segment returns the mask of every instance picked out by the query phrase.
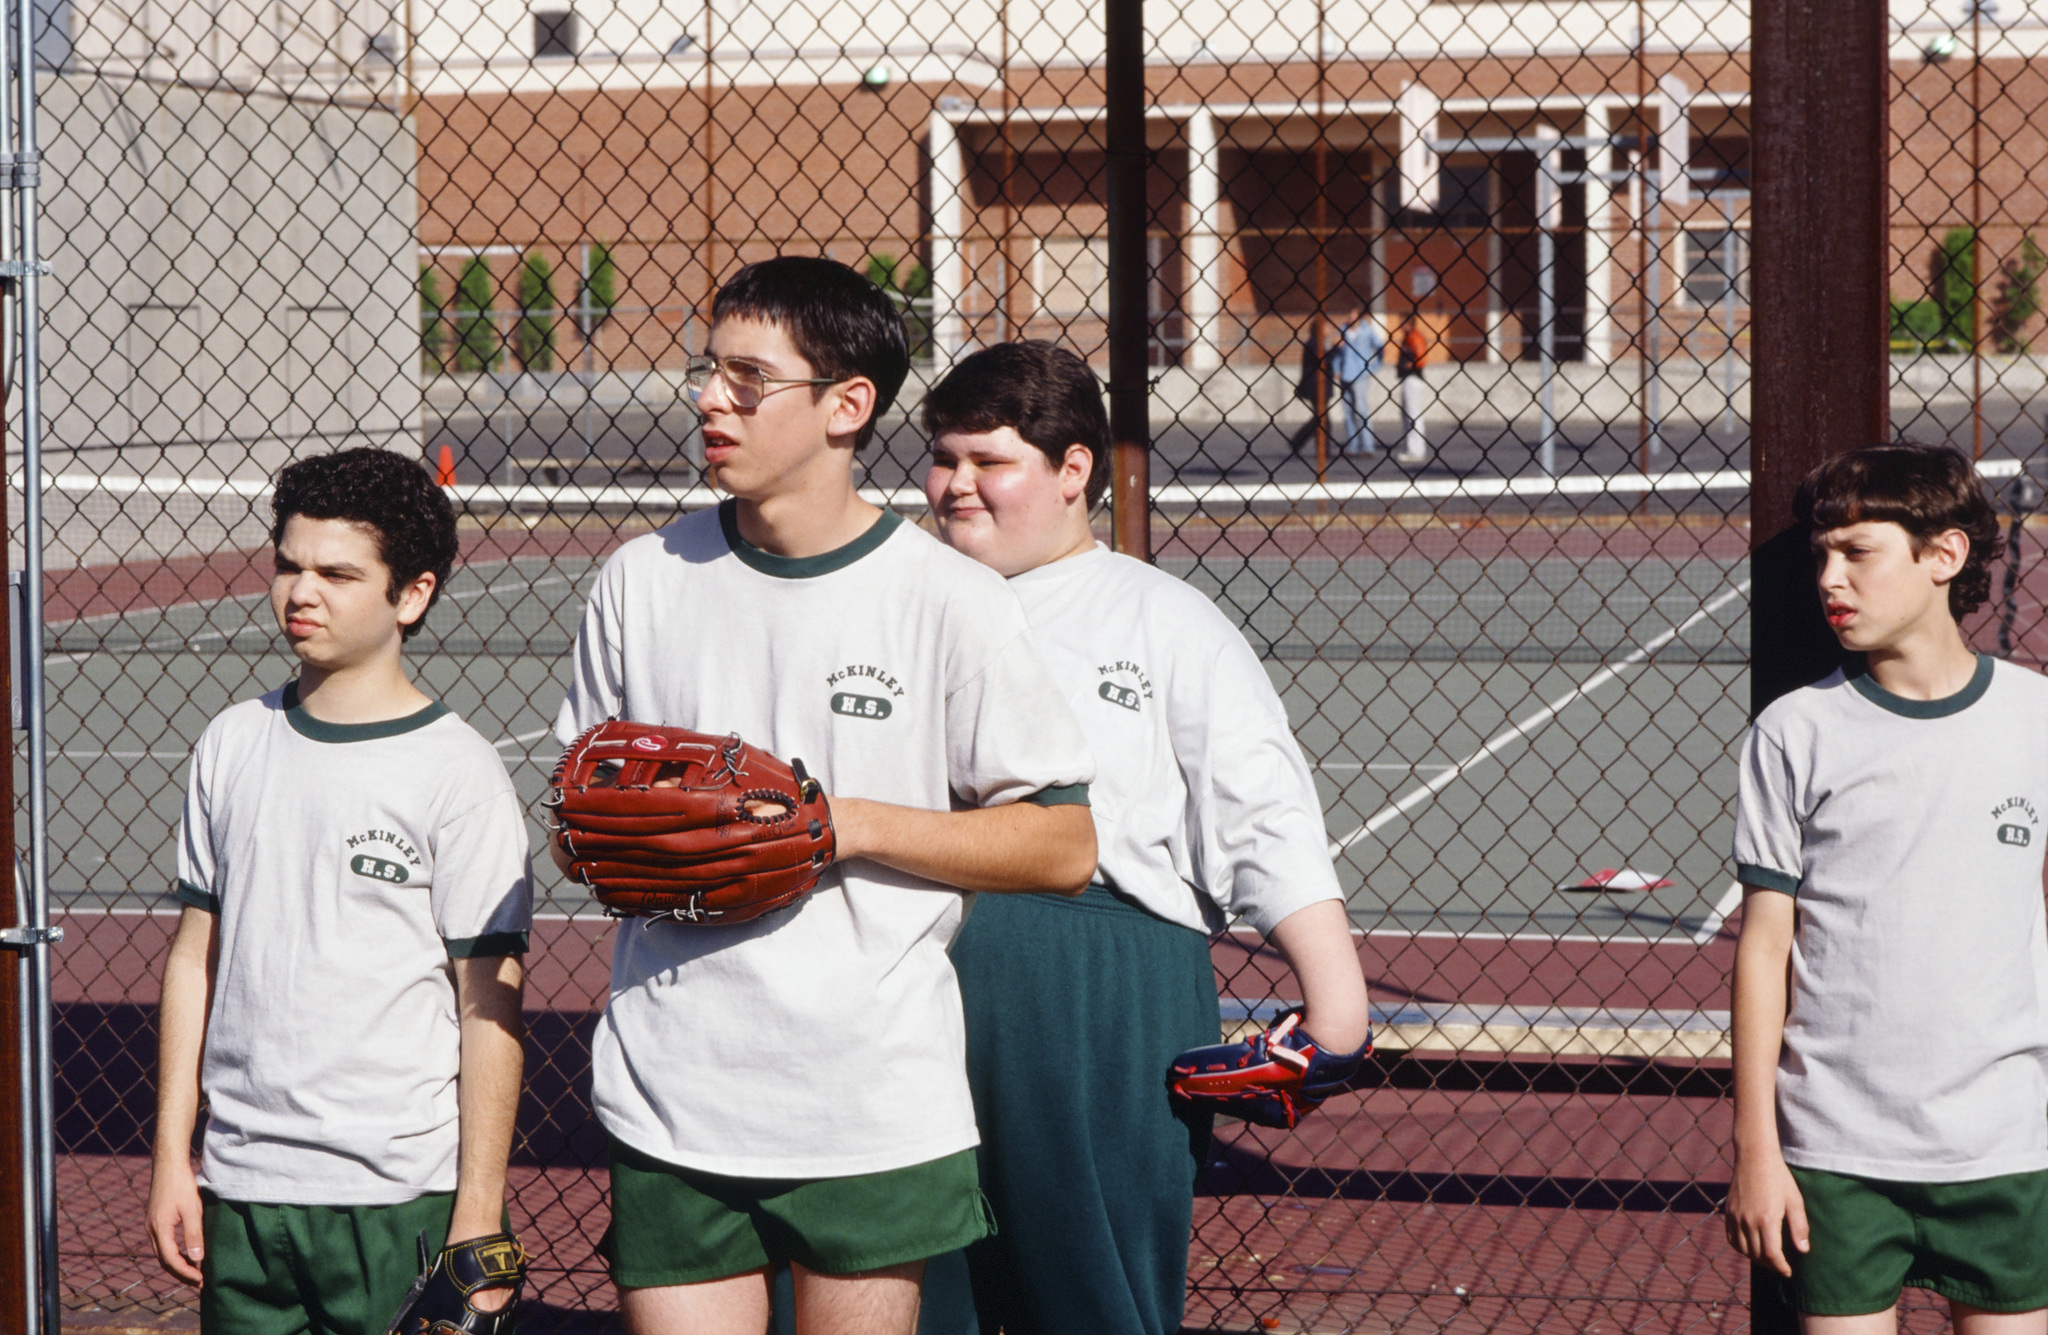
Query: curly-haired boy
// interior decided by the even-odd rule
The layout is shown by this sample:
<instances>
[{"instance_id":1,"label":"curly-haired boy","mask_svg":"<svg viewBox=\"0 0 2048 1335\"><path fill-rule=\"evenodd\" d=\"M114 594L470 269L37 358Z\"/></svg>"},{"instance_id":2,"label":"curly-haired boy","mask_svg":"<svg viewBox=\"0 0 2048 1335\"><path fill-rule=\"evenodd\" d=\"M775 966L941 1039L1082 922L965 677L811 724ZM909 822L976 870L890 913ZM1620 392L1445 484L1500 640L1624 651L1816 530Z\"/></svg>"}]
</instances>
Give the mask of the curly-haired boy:
<instances>
[{"instance_id":1,"label":"curly-haired boy","mask_svg":"<svg viewBox=\"0 0 2048 1335\"><path fill-rule=\"evenodd\" d=\"M158 1258L173 1276L202 1285L201 1328L210 1333L316 1331L384 1335L417 1272L416 1238L440 1247L498 1235L521 1071L521 963L531 918L527 825L501 758L488 741L409 681L400 651L445 585L458 550L452 509L418 462L379 449L357 449L298 461L279 473L274 494L272 610L300 665L294 682L218 714L195 745L180 836L176 893L185 906L163 977L157 1119L148 1223ZM189 1153L202 1090L208 1113L196 1177ZM504 1304L501 1286L476 1297L480 1309Z\"/></svg>"}]
</instances>

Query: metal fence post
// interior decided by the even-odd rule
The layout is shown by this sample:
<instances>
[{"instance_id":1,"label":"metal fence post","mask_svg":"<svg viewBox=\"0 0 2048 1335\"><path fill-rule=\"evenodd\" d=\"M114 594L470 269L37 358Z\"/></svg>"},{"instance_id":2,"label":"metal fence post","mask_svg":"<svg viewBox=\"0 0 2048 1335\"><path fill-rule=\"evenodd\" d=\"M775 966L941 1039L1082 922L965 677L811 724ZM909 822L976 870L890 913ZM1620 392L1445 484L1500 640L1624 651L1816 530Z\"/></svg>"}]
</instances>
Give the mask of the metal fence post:
<instances>
[{"instance_id":1,"label":"metal fence post","mask_svg":"<svg viewBox=\"0 0 2048 1335\"><path fill-rule=\"evenodd\" d=\"M42 454L39 339L41 329L38 176L40 157L37 133L36 5L23 2L14 9L16 24L10 62L18 100L11 176L17 209L11 274L18 283L19 381L24 503L22 714L28 737L29 831L28 923L23 927L30 1008L28 1031L33 1053L32 1106L39 1271L34 1280L41 1301L42 1330L53 1330L60 1310L55 1189L53 1066L51 1000L51 931L49 918L47 756L44 702Z\"/></svg>"},{"instance_id":2,"label":"metal fence post","mask_svg":"<svg viewBox=\"0 0 2048 1335\"><path fill-rule=\"evenodd\" d=\"M1141 560L1150 560L1148 353L1149 348L1144 41L1143 0L1106 0L1106 54L1105 59L1107 214L1110 313L1108 322L1110 419L1113 457L1112 488L1113 529L1116 549Z\"/></svg>"},{"instance_id":3,"label":"metal fence post","mask_svg":"<svg viewBox=\"0 0 2048 1335\"><path fill-rule=\"evenodd\" d=\"M0 1311L18 1316L24 1335L33 1335L40 1316L31 1279L36 1249L31 1165L34 1147L29 1136L29 1071L24 1061L30 1045L24 1042L26 1011L24 957L15 950L0 949ZM12 670L19 643L19 603L15 573L9 570L5 624L0 630L0 691L11 703L0 729L9 763L0 772L0 871L11 883L0 895L0 932L24 926L18 909L15 849L15 793L12 760L18 683ZM10 385L6 357L14 282L0 278L0 421L4 421ZM0 535L9 532L8 481L0 477Z\"/></svg>"}]
</instances>

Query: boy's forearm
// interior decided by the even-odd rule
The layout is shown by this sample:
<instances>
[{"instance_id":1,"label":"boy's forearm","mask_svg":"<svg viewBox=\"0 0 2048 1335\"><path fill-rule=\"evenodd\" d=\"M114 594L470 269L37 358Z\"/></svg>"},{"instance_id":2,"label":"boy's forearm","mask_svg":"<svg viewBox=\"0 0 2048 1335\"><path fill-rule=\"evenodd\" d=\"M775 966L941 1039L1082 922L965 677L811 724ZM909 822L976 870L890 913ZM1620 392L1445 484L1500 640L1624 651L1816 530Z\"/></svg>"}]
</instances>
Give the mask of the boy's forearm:
<instances>
[{"instance_id":1,"label":"boy's forearm","mask_svg":"<svg viewBox=\"0 0 2048 1335\"><path fill-rule=\"evenodd\" d=\"M1777 1068L1782 1048L1788 1001L1788 971L1792 941L1793 904L1790 898L1772 891L1752 889L1745 900L1745 921L1736 956L1731 1024L1734 1076L1734 1138L1737 1155L1780 1153L1775 1104Z\"/></svg>"},{"instance_id":2,"label":"boy's forearm","mask_svg":"<svg viewBox=\"0 0 2048 1335\"><path fill-rule=\"evenodd\" d=\"M1286 959L1299 984L1305 1009L1303 1025L1314 1037L1335 1051L1353 1052L1369 1037L1370 1017L1367 988L1343 902L1332 899L1306 905L1275 924L1268 938Z\"/></svg>"},{"instance_id":3,"label":"boy's forearm","mask_svg":"<svg viewBox=\"0 0 2048 1335\"><path fill-rule=\"evenodd\" d=\"M448 1241L453 1243L502 1231L508 1163L523 1073L523 964L517 955L457 960L455 966L461 1021L458 1096L460 1140L457 1189Z\"/></svg>"},{"instance_id":4,"label":"boy's forearm","mask_svg":"<svg viewBox=\"0 0 2048 1335\"><path fill-rule=\"evenodd\" d=\"M160 999L157 1102L153 1149L158 1168L190 1170L190 1149L199 1103L199 1076L211 987L211 916L188 906L184 915L200 915L200 922L181 917L180 928L165 966Z\"/></svg>"},{"instance_id":5,"label":"boy's forearm","mask_svg":"<svg viewBox=\"0 0 2048 1335\"><path fill-rule=\"evenodd\" d=\"M1093 822L1088 807L1077 805L1038 806L1027 801L959 812L937 812L854 798L833 798L831 803L839 860L863 858L959 889L988 893L1019 892L1081 893L1095 872L1096 852Z\"/></svg>"}]
</instances>

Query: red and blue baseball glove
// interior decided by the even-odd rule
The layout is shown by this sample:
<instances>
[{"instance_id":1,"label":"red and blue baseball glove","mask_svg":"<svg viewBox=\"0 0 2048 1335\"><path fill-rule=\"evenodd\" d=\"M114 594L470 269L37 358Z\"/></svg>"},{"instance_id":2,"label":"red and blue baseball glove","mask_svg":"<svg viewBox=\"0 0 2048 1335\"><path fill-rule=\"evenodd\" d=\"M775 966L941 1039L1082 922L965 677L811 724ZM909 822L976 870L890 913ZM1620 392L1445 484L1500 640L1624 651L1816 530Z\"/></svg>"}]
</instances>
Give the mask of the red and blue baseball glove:
<instances>
[{"instance_id":1,"label":"red and blue baseball glove","mask_svg":"<svg viewBox=\"0 0 2048 1335\"><path fill-rule=\"evenodd\" d=\"M1177 1057L1165 1077L1169 1098L1177 1110L1206 1111L1270 1127L1290 1129L1326 1099L1346 1088L1372 1050L1370 1037L1353 1053L1331 1053L1300 1025L1304 1009L1297 1007L1284 1011L1272 1027L1246 1040L1194 1048Z\"/></svg>"}]
</instances>

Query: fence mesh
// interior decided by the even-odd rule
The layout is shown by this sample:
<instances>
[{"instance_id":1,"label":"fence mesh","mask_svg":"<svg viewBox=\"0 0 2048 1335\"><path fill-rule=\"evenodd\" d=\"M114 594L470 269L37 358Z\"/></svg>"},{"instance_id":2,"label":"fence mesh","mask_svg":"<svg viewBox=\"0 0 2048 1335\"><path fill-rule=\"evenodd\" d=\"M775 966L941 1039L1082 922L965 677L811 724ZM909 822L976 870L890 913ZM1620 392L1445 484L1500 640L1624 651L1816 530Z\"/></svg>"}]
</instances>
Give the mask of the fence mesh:
<instances>
[{"instance_id":1,"label":"fence mesh","mask_svg":"<svg viewBox=\"0 0 2048 1335\"><path fill-rule=\"evenodd\" d=\"M1145 70L1153 553L1234 616L1266 660L1315 772L1375 1001L1381 1052L1368 1081L1292 1134L1225 1129L1200 1184L1186 1320L1197 1330L1725 1330L1747 1325L1746 1283L1712 1213L1727 1182L1727 989L1738 900L1724 861L1748 691L1749 5L1247 0L1151 7ZM498 743L526 800L539 798L576 618L598 562L623 540L709 502L681 374L720 278L775 252L825 253L862 269L903 301L918 365L864 465L871 495L922 519L921 392L965 350L1010 338L1055 338L1108 365L1103 15L1071 0L711 0L705 5L341 1L315 6L39 0L46 165L49 694L52 882L67 934L57 968L63 1284L75 1316L189 1310L197 1297L157 1271L143 1233L157 984L177 906L166 897L186 754L209 716L291 674L266 610L268 478L291 457L363 443L418 455L458 501L465 562L409 656L422 685ZM2022 520L2040 501L2021 483L2042 447L2042 18L2014 0L2005 15L1895 5L1893 405L1900 432L1973 447ZM546 1310L608 1310L614 1299L593 1250L607 1218L601 1144L588 1112L588 1038L605 996L609 925L578 889L543 871L513 1205ZM1213 943L1227 1032L1260 1021L1296 994L1279 957L1236 929ZM2004 600L1971 628L1984 645L2042 660L2040 538L2025 533Z\"/></svg>"}]
</instances>

